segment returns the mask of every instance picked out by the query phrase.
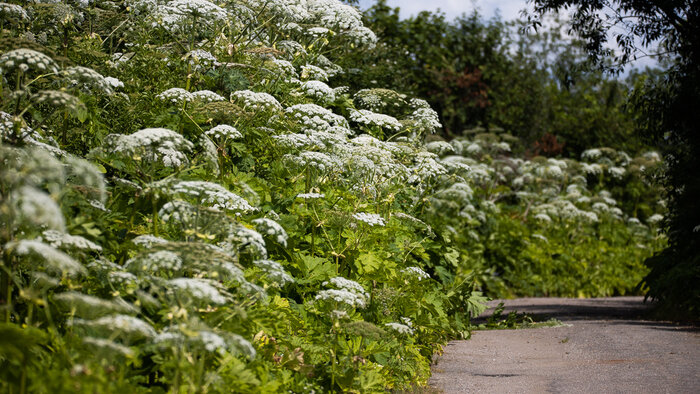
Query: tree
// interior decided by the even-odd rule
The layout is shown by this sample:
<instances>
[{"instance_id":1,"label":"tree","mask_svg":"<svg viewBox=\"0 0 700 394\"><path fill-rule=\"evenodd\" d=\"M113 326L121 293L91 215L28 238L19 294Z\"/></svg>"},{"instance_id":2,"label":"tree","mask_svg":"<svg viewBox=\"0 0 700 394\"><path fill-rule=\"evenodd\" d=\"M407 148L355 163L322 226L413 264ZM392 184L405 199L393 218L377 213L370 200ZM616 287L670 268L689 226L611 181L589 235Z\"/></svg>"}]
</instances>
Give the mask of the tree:
<instances>
[{"instance_id":1,"label":"tree","mask_svg":"<svg viewBox=\"0 0 700 394\"><path fill-rule=\"evenodd\" d=\"M692 320L700 318L700 256L697 252L700 238L700 174L697 170L700 164L700 82L700 3L696 0L531 0L535 7L535 13L528 16L529 22L536 28L541 25L540 19L545 13L565 9L572 11L571 29L586 41L586 48L592 62L615 72L632 59L649 55L644 51L658 41L660 50L654 54L669 60L672 64L659 83L645 85L639 90L633 103L638 109L640 125L646 130L647 137L666 144L668 168L663 180L667 188L669 213L666 222L669 245L667 249L647 261L651 271L642 284L648 289L648 297L659 300L664 309L681 313ZM611 29L624 28L614 37L622 52L614 56L605 46ZM604 66L604 59L609 56L616 58L612 66Z\"/></svg>"}]
</instances>

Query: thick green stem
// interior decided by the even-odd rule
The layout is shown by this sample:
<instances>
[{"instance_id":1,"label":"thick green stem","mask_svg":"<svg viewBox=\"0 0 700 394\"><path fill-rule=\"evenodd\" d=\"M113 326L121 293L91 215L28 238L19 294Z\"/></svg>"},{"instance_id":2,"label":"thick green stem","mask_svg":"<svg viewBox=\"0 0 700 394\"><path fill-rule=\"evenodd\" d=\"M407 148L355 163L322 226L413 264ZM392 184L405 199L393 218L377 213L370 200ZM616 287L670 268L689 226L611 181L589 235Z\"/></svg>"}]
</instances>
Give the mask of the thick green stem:
<instances>
[{"instance_id":1,"label":"thick green stem","mask_svg":"<svg viewBox=\"0 0 700 394\"><path fill-rule=\"evenodd\" d=\"M10 277L8 273L3 272L3 288L5 289L6 301L5 305L6 309L5 323L10 323L12 311L12 282Z\"/></svg>"},{"instance_id":2,"label":"thick green stem","mask_svg":"<svg viewBox=\"0 0 700 394\"><path fill-rule=\"evenodd\" d=\"M155 236L158 236L158 213L156 199L152 197L152 214L153 228L153 232Z\"/></svg>"}]
</instances>

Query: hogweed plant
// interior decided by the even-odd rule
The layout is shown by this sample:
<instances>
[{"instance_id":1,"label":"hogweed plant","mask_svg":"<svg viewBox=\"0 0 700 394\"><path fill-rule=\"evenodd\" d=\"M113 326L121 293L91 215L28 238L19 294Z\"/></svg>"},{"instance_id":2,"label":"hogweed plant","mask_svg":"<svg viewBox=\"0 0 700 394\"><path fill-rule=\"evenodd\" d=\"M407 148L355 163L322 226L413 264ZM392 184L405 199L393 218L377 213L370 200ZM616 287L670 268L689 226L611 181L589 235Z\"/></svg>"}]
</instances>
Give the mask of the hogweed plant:
<instances>
[{"instance_id":1,"label":"hogweed plant","mask_svg":"<svg viewBox=\"0 0 700 394\"><path fill-rule=\"evenodd\" d=\"M0 242L3 262L0 283L0 343L0 389L5 391L144 392L228 392L380 392L427 383L432 356L452 337L469 337L469 319L484 310L482 290L494 295L611 295L634 291L627 274L665 241L656 231L663 222L664 205L646 177L662 164L653 152L634 157L607 149L586 151L580 161L542 158L522 159L512 154L516 140L488 134L442 142L432 135L442 127L437 114L424 100L381 88L339 86L337 81L352 66L344 67L345 53L371 50L377 42L356 8L336 0L137 0L115 1L0 2L0 35L14 46L0 52ZM624 198L631 192L640 197L632 202Z\"/></svg>"}]
</instances>

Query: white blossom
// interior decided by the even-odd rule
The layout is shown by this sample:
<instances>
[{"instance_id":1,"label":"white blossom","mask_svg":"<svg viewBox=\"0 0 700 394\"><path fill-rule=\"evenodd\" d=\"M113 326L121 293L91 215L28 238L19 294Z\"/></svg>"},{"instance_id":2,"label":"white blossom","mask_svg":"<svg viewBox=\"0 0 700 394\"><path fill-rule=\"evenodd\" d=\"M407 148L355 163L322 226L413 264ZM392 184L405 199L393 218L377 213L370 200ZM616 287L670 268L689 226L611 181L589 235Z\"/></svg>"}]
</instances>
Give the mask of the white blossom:
<instances>
[{"instance_id":1,"label":"white blossom","mask_svg":"<svg viewBox=\"0 0 700 394\"><path fill-rule=\"evenodd\" d=\"M42 240L55 248L72 250L73 249L91 251L97 252L102 251L102 247L83 237L64 233L54 230L47 230L42 233L42 237L38 240Z\"/></svg>"},{"instance_id":2,"label":"white blossom","mask_svg":"<svg viewBox=\"0 0 700 394\"><path fill-rule=\"evenodd\" d=\"M70 324L81 327L87 327L104 332L109 332L126 340L133 341L141 339L148 339L156 336L155 330L147 323L142 320L132 316L119 314L106 316L93 320L74 319Z\"/></svg>"},{"instance_id":3,"label":"white blossom","mask_svg":"<svg viewBox=\"0 0 700 394\"><path fill-rule=\"evenodd\" d=\"M248 90L241 90L231 93L231 100L242 103L244 108L256 111L277 111L282 110L282 107L277 100L271 95L267 93L258 93Z\"/></svg>"},{"instance_id":4,"label":"white blossom","mask_svg":"<svg viewBox=\"0 0 700 394\"><path fill-rule=\"evenodd\" d=\"M320 291L315 298L317 300L328 301L332 301L345 304L351 307L360 308L364 308L366 304L366 298L358 294L345 290L328 289Z\"/></svg>"},{"instance_id":5,"label":"white blossom","mask_svg":"<svg viewBox=\"0 0 700 394\"><path fill-rule=\"evenodd\" d=\"M216 183L203 181L176 181L157 186L162 186L168 194L174 195L178 195L196 200L198 204L218 210L233 212L239 215L243 213L251 212L255 210L245 199L231 192L222 186Z\"/></svg>"},{"instance_id":6,"label":"white blossom","mask_svg":"<svg viewBox=\"0 0 700 394\"><path fill-rule=\"evenodd\" d=\"M430 152L440 156L450 153L454 152L454 148L450 143L443 141L431 141L425 145L425 149Z\"/></svg>"},{"instance_id":7,"label":"white blossom","mask_svg":"<svg viewBox=\"0 0 700 394\"><path fill-rule=\"evenodd\" d=\"M14 18L22 20L30 20L29 16L25 10L21 6L13 4L10 4L2 2L0 5L0 17L9 19Z\"/></svg>"},{"instance_id":8,"label":"white blossom","mask_svg":"<svg viewBox=\"0 0 700 394\"><path fill-rule=\"evenodd\" d=\"M172 0L165 5L161 5L154 8L151 17L154 26L160 26L172 32L178 32L189 28L202 29L210 27L217 23L226 21L228 17L228 12L224 9L209 1L205 0ZM192 22L195 18L197 23L193 25Z\"/></svg>"},{"instance_id":9,"label":"white blossom","mask_svg":"<svg viewBox=\"0 0 700 394\"><path fill-rule=\"evenodd\" d=\"M25 72L29 70L45 73L56 73L59 71L58 66L50 57L40 52L30 49L22 48L6 52L0 56L0 73L6 73L15 69L19 69Z\"/></svg>"},{"instance_id":10,"label":"white blossom","mask_svg":"<svg viewBox=\"0 0 700 394\"><path fill-rule=\"evenodd\" d=\"M291 117L312 128L323 131L329 131L330 127L335 126L347 127L348 125L347 120L341 116L335 114L329 110L315 104L298 104L290 107L285 110Z\"/></svg>"},{"instance_id":11,"label":"white blossom","mask_svg":"<svg viewBox=\"0 0 700 394\"><path fill-rule=\"evenodd\" d=\"M10 199L14 204L15 214L15 220L20 223L65 232L65 220L61 210L57 203L53 200L49 194L32 186L23 186L11 192Z\"/></svg>"},{"instance_id":12,"label":"white blossom","mask_svg":"<svg viewBox=\"0 0 700 394\"><path fill-rule=\"evenodd\" d=\"M288 163L289 163L300 168L312 168L321 172L334 171L340 167L339 161L335 158L324 153L309 151L305 151L295 155L285 155L284 157Z\"/></svg>"},{"instance_id":13,"label":"white blossom","mask_svg":"<svg viewBox=\"0 0 700 394\"><path fill-rule=\"evenodd\" d=\"M395 118L391 116L361 109L359 110L350 110L349 112L350 119L355 122L368 126L376 126L389 129L395 131L399 131L403 125Z\"/></svg>"},{"instance_id":14,"label":"white blossom","mask_svg":"<svg viewBox=\"0 0 700 394\"><path fill-rule=\"evenodd\" d=\"M177 278L167 281L168 285L176 290L177 293L187 296L198 302L222 305L227 302L226 298L211 284L212 282L204 279L188 278Z\"/></svg>"},{"instance_id":15,"label":"white blossom","mask_svg":"<svg viewBox=\"0 0 700 394\"><path fill-rule=\"evenodd\" d=\"M160 100L177 104L181 104L185 102L191 102L194 98L192 94L184 89L180 88L171 88L155 96Z\"/></svg>"},{"instance_id":16,"label":"white blossom","mask_svg":"<svg viewBox=\"0 0 700 394\"><path fill-rule=\"evenodd\" d=\"M178 271L182 268L183 264L182 258L177 254L173 252L165 250L161 250L150 253L143 254L130 259L124 264L124 268L133 272L145 273L148 274L155 273L159 271L172 272Z\"/></svg>"},{"instance_id":17,"label":"white blossom","mask_svg":"<svg viewBox=\"0 0 700 394\"><path fill-rule=\"evenodd\" d=\"M324 82L328 81L329 77L328 73L323 69L317 66L311 64L307 64L302 66L301 77L302 80L315 80Z\"/></svg>"},{"instance_id":18,"label":"white blossom","mask_svg":"<svg viewBox=\"0 0 700 394\"><path fill-rule=\"evenodd\" d=\"M45 269L49 272L61 275L75 276L84 273L85 269L81 264L65 253L45 243L38 240L20 240L10 242L4 245L4 249L11 251L14 254L21 257L27 257L31 264L36 265L40 268Z\"/></svg>"},{"instance_id":19,"label":"white blossom","mask_svg":"<svg viewBox=\"0 0 700 394\"><path fill-rule=\"evenodd\" d=\"M53 296L53 301L65 309L71 310L78 316L85 318L94 318L110 314L118 313L125 314L133 314L139 312L135 307L120 299L109 300L86 294L75 291L67 291L69 292L58 293Z\"/></svg>"},{"instance_id":20,"label":"white blossom","mask_svg":"<svg viewBox=\"0 0 700 394\"><path fill-rule=\"evenodd\" d=\"M320 199L325 197L325 195L320 193L301 193L296 195L296 198L307 200L312 199Z\"/></svg>"},{"instance_id":21,"label":"white blossom","mask_svg":"<svg viewBox=\"0 0 700 394\"><path fill-rule=\"evenodd\" d=\"M128 358L132 358L135 354L133 350L128 347L107 339L91 337L82 337L83 344L104 350L110 354L120 354Z\"/></svg>"},{"instance_id":22,"label":"white blossom","mask_svg":"<svg viewBox=\"0 0 700 394\"><path fill-rule=\"evenodd\" d=\"M194 147L192 143L179 134L171 130L163 128L146 128L129 135L111 134L105 137L103 149L106 153L120 153L125 154L148 163L160 162L167 167L180 167L189 163L186 153L190 152Z\"/></svg>"},{"instance_id":23,"label":"white blossom","mask_svg":"<svg viewBox=\"0 0 700 394\"><path fill-rule=\"evenodd\" d=\"M77 86L87 91L91 90L103 94L110 95L114 93L111 83L104 76L92 69L80 66L74 66L64 69L61 73L73 86Z\"/></svg>"},{"instance_id":24,"label":"white blossom","mask_svg":"<svg viewBox=\"0 0 700 394\"><path fill-rule=\"evenodd\" d=\"M412 328L407 325L399 323L393 322L391 323L386 323L385 326L390 328L400 334L413 335L414 331Z\"/></svg>"},{"instance_id":25,"label":"white blossom","mask_svg":"<svg viewBox=\"0 0 700 394\"><path fill-rule=\"evenodd\" d=\"M253 263L254 265L264 271L269 278L275 282L280 286L284 286L288 283L293 283L294 279L285 271L281 264L272 260L263 259L261 260L255 260Z\"/></svg>"},{"instance_id":26,"label":"white blossom","mask_svg":"<svg viewBox=\"0 0 700 394\"><path fill-rule=\"evenodd\" d=\"M351 216L357 220L367 224L370 226L385 226L385 220L381 216L377 214L360 212L359 213L355 213Z\"/></svg>"},{"instance_id":27,"label":"white blossom","mask_svg":"<svg viewBox=\"0 0 700 394\"><path fill-rule=\"evenodd\" d=\"M420 268L415 266L411 267L409 267L400 271L403 273L405 273L411 276L416 278L419 281L430 278L430 275L424 271Z\"/></svg>"},{"instance_id":28,"label":"white blossom","mask_svg":"<svg viewBox=\"0 0 700 394\"><path fill-rule=\"evenodd\" d=\"M252 223L255 224L256 228L260 234L267 235L273 238L276 242L285 247L287 246L287 242L288 236L286 232L282 226L274 220L266 218L253 219Z\"/></svg>"},{"instance_id":29,"label":"white blossom","mask_svg":"<svg viewBox=\"0 0 700 394\"><path fill-rule=\"evenodd\" d=\"M322 102L331 102L335 100L335 93L333 89L323 82L314 80L303 82L300 88L306 96L314 98L319 100Z\"/></svg>"},{"instance_id":30,"label":"white blossom","mask_svg":"<svg viewBox=\"0 0 700 394\"><path fill-rule=\"evenodd\" d=\"M422 107L417 109L410 115L409 114L409 119L415 121L415 126L420 132L429 133L434 133L443 126L440 124L438 113L429 107Z\"/></svg>"},{"instance_id":31,"label":"white blossom","mask_svg":"<svg viewBox=\"0 0 700 394\"><path fill-rule=\"evenodd\" d=\"M222 124L214 127L206 131L205 130L205 134L217 140L223 141L229 139L233 140L243 138L243 134L234 127L226 124Z\"/></svg>"}]
</instances>

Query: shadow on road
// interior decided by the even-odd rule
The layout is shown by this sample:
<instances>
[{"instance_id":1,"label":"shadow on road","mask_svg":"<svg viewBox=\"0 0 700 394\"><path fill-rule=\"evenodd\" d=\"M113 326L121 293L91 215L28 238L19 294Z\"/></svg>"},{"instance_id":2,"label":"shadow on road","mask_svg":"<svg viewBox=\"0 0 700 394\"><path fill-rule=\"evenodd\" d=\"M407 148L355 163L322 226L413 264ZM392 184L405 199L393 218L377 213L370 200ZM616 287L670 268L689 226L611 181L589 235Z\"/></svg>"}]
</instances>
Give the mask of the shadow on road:
<instances>
[{"instance_id":1,"label":"shadow on road","mask_svg":"<svg viewBox=\"0 0 700 394\"><path fill-rule=\"evenodd\" d=\"M496 307L501 301L506 307L502 313L504 317L515 310L519 315L526 314L538 322L552 318L563 320L640 320L649 319L652 305L649 301L645 303L643 297L617 297L615 298L585 299L567 298L524 298L512 300L496 300L488 302L490 308L477 318L474 322L484 321L493 314Z\"/></svg>"}]
</instances>

